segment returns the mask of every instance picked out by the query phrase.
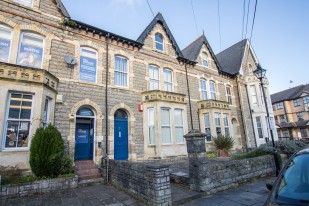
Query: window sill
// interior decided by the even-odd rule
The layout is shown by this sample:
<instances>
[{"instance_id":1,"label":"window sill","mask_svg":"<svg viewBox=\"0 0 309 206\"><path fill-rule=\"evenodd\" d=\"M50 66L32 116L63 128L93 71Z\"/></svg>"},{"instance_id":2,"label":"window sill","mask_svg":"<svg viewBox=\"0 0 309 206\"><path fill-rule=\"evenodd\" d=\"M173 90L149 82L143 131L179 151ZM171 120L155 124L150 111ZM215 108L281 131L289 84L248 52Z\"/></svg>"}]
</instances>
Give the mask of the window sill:
<instances>
[{"instance_id":1,"label":"window sill","mask_svg":"<svg viewBox=\"0 0 309 206\"><path fill-rule=\"evenodd\" d=\"M175 143L178 145L185 145L185 142L180 142L182 143Z\"/></svg>"},{"instance_id":2,"label":"window sill","mask_svg":"<svg viewBox=\"0 0 309 206\"><path fill-rule=\"evenodd\" d=\"M162 143L162 146L171 146L173 144L171 143Z\"/></svg>"},{"instance_id":3,"label":"window sill","mask_svg":"<svg viewBox=\"0 0 309 206\"><path fill-rule=\"evenodd\" d=\"M149 144L148 147L156 147L156 145L154 144Z\"/></svg>"},{"instance_id":4,"label":"window sill","mask_svg":"<svg viewBox=\"0 0 309 206\"><path fill-rule=\"evenodd\" d=\"M24 147L26 148L13 148L15 149L11 148L13 149L8 148L4 148L0 151L3 152L29 152L29 147Z\"/></svg>"}]
</instances>

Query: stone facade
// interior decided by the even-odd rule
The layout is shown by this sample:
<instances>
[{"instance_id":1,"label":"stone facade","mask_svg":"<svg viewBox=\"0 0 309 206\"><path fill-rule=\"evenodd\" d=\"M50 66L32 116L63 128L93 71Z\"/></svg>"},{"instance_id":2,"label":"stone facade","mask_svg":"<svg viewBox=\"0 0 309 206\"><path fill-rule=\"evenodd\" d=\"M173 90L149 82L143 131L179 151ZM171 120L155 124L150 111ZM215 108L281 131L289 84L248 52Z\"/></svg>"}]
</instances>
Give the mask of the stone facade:
<instances>
[{"instance_id":1,"label":"stone facade","mask_svg":"<svg viewBox=\"0 0 309 206\"><path fill-rule=\"evenodd\" d=\"M240 150L248 144L252 145L252 127L248 118L248 100L238 98L244 91L238 77L222 72L209 45L204 42L199 51L198 57L194 61L184 58L160 12L142 34L142 40L134 41L70 19L58 1L34 0L32 8L8 0L2 0L0 4L0 27L11 34L8 59L0 63L1 106L0 113L0 124L5 126L0 129L0 165L19 165L25 169L29 168L28 155L32 136L37 128L47 123L54 124L60 131L65 141L68 155L74 160L78 160L77 139L82 137L81 132L89 131L89 139L88 158L101 165L101 157L113 159L143 160L187 155L186 144L182 136L192 129L198 128L205 133L205 114L209 114L210 130L212 136L229 132L235 139L234 150ZM23 138L28 140L21 149L16 139L8 140L11 134L16 136L21 129L14 130L8 123L22 124L22 119L10 119L9 108L15 108L13 94L28 94L32 96L31 114L27 122L32 123L28 133ZM24 65L17 60L23 47L21 41L23 35L27 35L42 43L38 50L42 58L39 66ZM202 96L201 80L207 81L207 96L213 95L213 103L227 106L204 108L199 107ZM163 50L156 48L155 34L161 35ZM231 88L232 103L228 104L227 86ZM206 143L208 151L215 150L210 138ZM208 65L204 67L202 59L204 53L208 58ZM124 149L119 147L122 135L125 135ZM122 121L128 122L123 128L114 126ZM75 59L68 63L63 58L68 55ZM214 118L216 114L220 115L218 127ZM83 109L91 110L84 116L80 114ZM89 130L80 128L81 124L88 124ZM214 91L209 90L210 81L214 84ZM118 114L125 114L120 122ZM226 126L223 117L228 117ZM190 110L189 103L191 103L192 123ZM46 107L47 98L50 105ZM84 62L92 64L88 67Z\"/></svg>"},{"instance_id":2,"label":"stone facade","mask_svg":"<svg viewBox=\"0 0 309 206\"><path fill-rule=\"evenodd\" d=\"M111 160L110 163L110 167L111 183L115 186L129 193L137 198L140 198L147 205L172 205L170 179L168 166L160 165L150 165L140 162L117 161Z\"/></svg>"}]
</instances>

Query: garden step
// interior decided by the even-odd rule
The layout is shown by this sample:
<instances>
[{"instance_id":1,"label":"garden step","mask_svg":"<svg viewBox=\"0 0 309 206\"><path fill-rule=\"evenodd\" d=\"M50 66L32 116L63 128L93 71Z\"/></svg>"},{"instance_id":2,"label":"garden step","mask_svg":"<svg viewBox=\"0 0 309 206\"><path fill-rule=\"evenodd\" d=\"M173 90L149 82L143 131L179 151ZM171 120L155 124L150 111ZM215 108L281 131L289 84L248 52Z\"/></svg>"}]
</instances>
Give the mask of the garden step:
<instances>
[{"instance_id":1,"label":"garden step","mask_svg":"<svg viewBox=\"0 0 309 206\"><path fill-rule=\"evenodd\" d=\"M78 187L86 187L96 185L103 184L104 182L103 178L100 177L100 178L89 179L81 180L78 182Z\"/></svg>"},{"instance_id":2,"label":"garden step","mask_svg":"<svg viewBox=\"0 0 309 206\"><path fill-rule=\"evenodd\" d=\"M79 170L90 169L94 169L98 167L94 164L88 164L86 165L75 165L75 170Z\"/></svg>"},{"instance_id":3,"label":"garden step","mask_svg":"<svg viewBox=\"0 0 309 206\"><path fill-rule=\"evenodd\" d=\"M80 170L76 171L77 175L79 176L82 175L80 176L85 175L89 175L100 174L99 169L97 168L93 169L88 169Z\"/></svg>"},{"instance_id":4,"label":"garden step","mask_svg":"<svg viewBox=\"0 0 309 206\"><path fill-rule=\"evenodd\" d=\"M102 177L99 169L94 162L95 161L90 160L87 160L83 161L76 161L75 164L75 172L78 176L78 178L79 182L84 181L90 181L93 179L101 178Z\"/></svg>"}]
</instances>

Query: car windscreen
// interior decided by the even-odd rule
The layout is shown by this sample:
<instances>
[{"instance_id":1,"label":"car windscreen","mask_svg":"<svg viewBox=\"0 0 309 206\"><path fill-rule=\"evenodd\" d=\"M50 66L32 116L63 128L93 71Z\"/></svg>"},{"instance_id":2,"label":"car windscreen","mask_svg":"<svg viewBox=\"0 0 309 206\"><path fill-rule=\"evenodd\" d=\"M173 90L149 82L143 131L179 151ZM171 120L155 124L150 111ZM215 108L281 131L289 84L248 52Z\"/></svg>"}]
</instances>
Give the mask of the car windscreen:
<instances>
[{"instance_id":1,"label":"car windscreen","mask_svg":"<svg viewBox=\"0 0 309 206\"><path fill-rule=\"evenodd\" d=\"M279 201L291 203L309 203L309 154L300 154L302 155L295 156L290 162L288 166L283 174L281 179L279 185L276 196Z\"/></svg>"}]
</instances>

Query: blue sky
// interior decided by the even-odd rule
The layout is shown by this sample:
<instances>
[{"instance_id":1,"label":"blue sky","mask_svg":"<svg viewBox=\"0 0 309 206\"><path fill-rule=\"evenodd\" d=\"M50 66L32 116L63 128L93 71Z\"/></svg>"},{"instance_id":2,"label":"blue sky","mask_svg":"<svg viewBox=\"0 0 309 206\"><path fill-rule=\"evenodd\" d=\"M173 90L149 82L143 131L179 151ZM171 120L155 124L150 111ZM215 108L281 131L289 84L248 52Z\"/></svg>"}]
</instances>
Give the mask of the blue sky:
<instances>
[{"instance_id":1,"label":"blue sky","mask_svg":"<svg viewBox=\"0 0 309 206\"><path fill-rule=\"evenodd\" d=\"M267 76L270 82L270 92L273 93L281 91L297 85L309 83L309 70L307 62L309 58L309 0L258 0L255 22L251 41L255 52L263 68L267 69ZM244 0L192 0L197 24L195 27L194 17L191 6L191 0L148 0L155 15L159 12L161 12L180 48L184 48L204 32L215 54L236 43L242 39L243 5ZM153 18L153 16L149 8L146 0L62 0L72 18L131 39L136 40ZM255 0L251 0L250 3L247 34L250 38ZM219 32L218 1L220 5L221 39L221 49ZM246 6L250 0L246 0ZM289 83L291 79L294 83Z\"/></svg>"}]
</instances>

